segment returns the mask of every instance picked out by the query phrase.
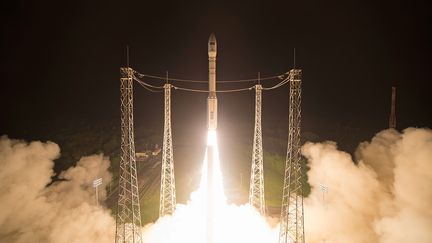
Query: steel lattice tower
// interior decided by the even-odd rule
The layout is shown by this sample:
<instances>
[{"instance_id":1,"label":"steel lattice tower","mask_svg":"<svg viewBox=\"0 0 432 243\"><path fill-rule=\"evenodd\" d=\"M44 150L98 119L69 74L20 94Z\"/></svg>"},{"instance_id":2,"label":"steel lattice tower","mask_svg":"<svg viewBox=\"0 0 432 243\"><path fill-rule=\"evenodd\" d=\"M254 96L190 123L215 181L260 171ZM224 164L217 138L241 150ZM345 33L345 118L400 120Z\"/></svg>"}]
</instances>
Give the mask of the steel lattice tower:
<instances>
[{"instance_id":1,"label":"steel lattice tower","mask_svg":"<svg viewBox=\"0 0 432 243\"><path fill-rule=\"evenodd\" d=\"M264 184L263 157L262 142L261 116L262 100L262 86L258 84L259 85L255 85L256 94L255 105L255 124L252 157L251 174L250 181L249 200L249 204L257 208L262 215L266 214L265 213L265 207Z\"/></svg>"},{"instance_id":2,"label":"steel lattice tower","mask_svg":"<svg viewBox=\"0 0 432 243\"><path fill-rule=\"evenodd\" d=\"M289 73L290 90L289 107L289 128L287 154L285 170L281 216L279 243L305 243L304 233L303 200L302 182L301 181L302 177L300 159L300 137L301 115L301 70L297 69L292 69Z\"/></svg>"},{"instance_id":3,"label":"steel lattice tower","mask_svg":"<svg viewBox=\"0 0 432 243\"><path fill-rule=\"evenodd\" d=\"M396 113L395 109L396 97L396 87L392 87L391 105L391 110L389 120L389 128L397 129L396 128Z\"/></svg>"},{"instance_id":4,"label":"steel lattice tower","mask_svg":"<svg viewBox=\"0 0 432 243\"><path fill-rule=\"evenodd\" d=\"M160 199L160 203L159 216L161 217L167 214L171 214L175 211L176 201L175 181L174 172L173 149L172 141L171 122L171 84L164 84L164 133L163 142L162 161L161 178Z\"/></svg>"},{"instance_id":5,"label":"steel lattice tower","mask_svg":"<svg viewBox=\"0 0 432 243\"><path fill-rule=\"evenodd\" d=\"M134 135L133 122L133 71L130 67L120 69L121 75L120 80L121 84L121 152L119 177L119 190L118 207L116 223L116 243L141 243L142 239L140 230L141 226L141 221L140 206L136 164L135 157Z\"/></svg>"}]
</instances>

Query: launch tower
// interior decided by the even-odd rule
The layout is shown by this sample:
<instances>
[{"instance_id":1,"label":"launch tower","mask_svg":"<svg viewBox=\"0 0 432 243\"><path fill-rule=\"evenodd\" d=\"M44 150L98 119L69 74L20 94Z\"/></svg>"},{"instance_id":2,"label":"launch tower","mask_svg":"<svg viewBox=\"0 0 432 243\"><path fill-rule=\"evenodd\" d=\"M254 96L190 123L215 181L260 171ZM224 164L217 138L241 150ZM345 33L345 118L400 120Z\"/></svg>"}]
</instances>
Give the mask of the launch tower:
<instances>
[{"instance_id":1,"label":"launch tower","mask_svg":"<svg viewBox=\"0 0 432 243\"><path fill-rule=\"evenodd\" d=\"M171 89L172 85L168 83L164 85L164 126L162 159L161 178L160 200L160 204L159 215L161 217L167 214L171 214L174 212L176 204L176 198L175 181L174 172L173 149L172 141L171 122Z\"/></svg>"},{"instance_id":2,"label":"launch tower","mask_svg":"<svg viewBox=\"0 0 432 243\"><path fill-rule=\"evenodd\" d=\"M302 174L300 160L300 139L301 117L301 70L297 69L292 69L289 73L290 92L289 99L289 127L288 142L283 191L280 228L279 243L305 243L304 232L303 192L302 187Z\"/></svg>"},{"instance_id":3,"label":"launch tower","mask_svg":"<svg viewBox=\"0 0 432 243\"><path fill-rule=\"evenodd\" d=\"M140 230L141 226L141 221L138 184L135 154L133 119L133 71L130 67L120 69L121 75L120 81L121 85L121 152L119 177L119 193L116 223L116 243L142 243L142 239Z\"/></svg>"},{"instance_id":4,"label":"launch tower","mask_svg":"<svg viewBox=\"0 0 432 243\"><path fill-rule=\"evenodd\" d=\"M251 176L250 181L249 200L249 204L257 208L257 209L263 216L265 213L265 205L264 182L263 157L262 140L261 115L261 110L262 106L261 102L262 98L262 86L258 83L255 87L256 94L255 105L255 124L252 157Z\"/></svg>"}]
</instances>

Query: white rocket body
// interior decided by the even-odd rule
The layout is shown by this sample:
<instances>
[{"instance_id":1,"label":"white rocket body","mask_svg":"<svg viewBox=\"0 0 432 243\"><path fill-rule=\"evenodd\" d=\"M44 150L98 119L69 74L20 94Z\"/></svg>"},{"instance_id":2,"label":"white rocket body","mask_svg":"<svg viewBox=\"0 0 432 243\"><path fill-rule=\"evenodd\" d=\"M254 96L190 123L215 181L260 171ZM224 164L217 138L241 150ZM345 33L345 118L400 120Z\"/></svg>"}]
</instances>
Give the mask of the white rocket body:
<instances>
[{"instance_id":1,"label":"white rocket body","mask_svg":"<svg viewBox=\"0 0 432 243\"><path fill-rule=\"evenodd\" d=\"M207 119L208 123L208 130L216 130L217 126L217 108L216 85L216 66L217 46L216 39L214 34L211 34L208 43L209 70L209 95L207 99L207 109L208 115Z\"/></svg>"},{"instance_id":2,"label":"white rocket body","mask_svg":"<svg viewBox=\"0 0 432 243\"><path fill-rule=\"evenodd\" d=\"M208 124L209 136L211 136L211 131L215 132L217 125L217 108L216 85L216 56L217 54L216 39L213 33L211 35L208 42L209 73L209 94L207 100L207 120ZM207 192L207 219L208 217L207 226L207 243L214 243L213 239L214 235L214 202L214 185L213 180L214 168L214 153L217 152L214 144L207 144L207 181L208 185Z\"/></svg>"}]
</instances>

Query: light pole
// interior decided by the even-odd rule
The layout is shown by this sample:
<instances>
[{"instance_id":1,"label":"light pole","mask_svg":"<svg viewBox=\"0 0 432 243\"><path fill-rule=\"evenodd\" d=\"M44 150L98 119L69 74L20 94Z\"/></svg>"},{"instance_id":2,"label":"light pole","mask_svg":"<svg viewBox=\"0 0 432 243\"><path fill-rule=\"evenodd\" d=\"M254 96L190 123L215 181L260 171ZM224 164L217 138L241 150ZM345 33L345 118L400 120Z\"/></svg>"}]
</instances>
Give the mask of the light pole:
<instances>
[{"instance_id":1,"label":"light pole","mask_svg":"<svg viewBox=\"0 0 432 243\"><path fill-rule=\"evenodd\" d=\"M321 192L322 190L322 197L323 203L325 203L324 198L325 193L329 192L328 191L328 186L326 186L322 184L319 185Z\"/></svg>"},{"instance_id":2,"label":"light pole","mask_svg":"<svg viewBox=\"0 0 432 243\"><path fill-rule=\"evenodd\" d=\"M95 195L96 203L97 207L99 205L98 194L98 188L101 184L102 186L102 178L99 178L93 181L93 186L95 189Z\"/></svg>"}]
</instances>

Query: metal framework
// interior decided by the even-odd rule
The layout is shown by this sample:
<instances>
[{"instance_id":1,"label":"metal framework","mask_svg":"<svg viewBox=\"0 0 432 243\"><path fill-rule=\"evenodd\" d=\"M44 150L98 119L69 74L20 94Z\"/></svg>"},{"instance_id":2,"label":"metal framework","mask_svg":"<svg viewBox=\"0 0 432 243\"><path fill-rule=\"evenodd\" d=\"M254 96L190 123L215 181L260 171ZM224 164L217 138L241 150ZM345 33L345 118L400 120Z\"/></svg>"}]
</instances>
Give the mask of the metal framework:
<instances>
[{"instance_id":1,"label":"metal framework","mask_svg":"<svg viewBox=\"0 0 432 243\"><path fill-rule=\"evenodd\" d=\"M396 97L396 87L392 87L391 105L391 111L389 119L389 128L397 129L396 128L396 113L395 109Z\"/></svg>"},{"instance_id":2,"label":"metal framework","mask_svg":"<svg viewBox=\"0 0 432 243\"><path fill-rule=\"evenodd\" d=\"M160 199L160 203L159 216L161 217L167 214L171 214L175 211L176 201L175 181L174 172L173 149L172 141L171 122L171 84L164 84L164 131L163 144L162 159L161 178Z\"/></svg>"},{"instance_id":3,"label":"metal framework","mask_svg":"<svg viewBox=\"0 0 432 243\"><path fill-rule=\"evenodd\" d=\"M301 69L292 69L289 73L290 90L289 119L289 128L287 154L285 169L281 215L280 233L279 238L279 243L305 243L304 230L303 194L301 181L302 177L300 159L300 138L301 116Z\"/></svg>"},{"instance_id":4,"label":"metal framework","mask_svg":"<svg viewBox=\"0 0 432 243\"><path fill-rule=\"evenodd\" d=\"M249 200L249 204L257 208L262 215L266 214L265 213L265 205L264 182L263 160L262 137L261 119L262 97L262 86L259 84L255 86L256 93L255 106L255 124L252 157L251 174L250 181Z\"/></svg>"},{"instance_id":5,"label":"metal framework","mask_svg":"<svg viewBox=\"0 0 432 243\"><path fill-rule=\"evenodd\" d=\"M119 190L118 207L116 223L116 243L142 243L142 239L140 230L141 226L141 220L137 174L135 155L133 119L133 70L128 67L126 68L120 68L121 78L120 77L121 88L120 86L121 94L121 153L119 177Z\"/></svg>"}]
</instances>

